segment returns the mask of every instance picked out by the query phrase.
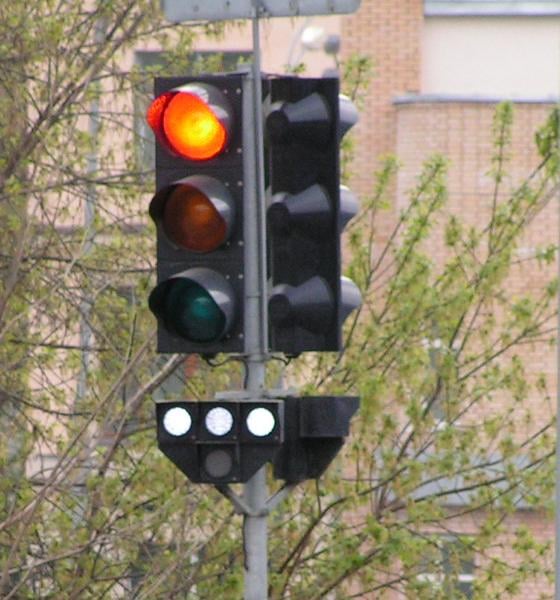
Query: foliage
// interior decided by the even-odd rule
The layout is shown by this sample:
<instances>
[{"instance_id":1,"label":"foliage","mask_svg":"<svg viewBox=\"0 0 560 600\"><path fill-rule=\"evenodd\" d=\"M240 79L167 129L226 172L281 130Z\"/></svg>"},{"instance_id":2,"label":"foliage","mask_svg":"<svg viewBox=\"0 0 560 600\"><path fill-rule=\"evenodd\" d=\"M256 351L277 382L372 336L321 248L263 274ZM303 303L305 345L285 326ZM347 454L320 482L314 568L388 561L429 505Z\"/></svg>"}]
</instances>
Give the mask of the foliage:
<instances>
[{"instance_id":1,"label":"foliage","mask_svg":"<svg viewBox=\"0 0 560 600\"><path fill-rule=\"evenodd\" d=\"M241 386L241 372L228 364L214 369L173 355L164 361L154 355L154 324L144 301L153 283L153 229L145 217L152 183L150 170L138 156L139 130L133 128L155 72L189 68L188 49L196 33L221 34L221 28L191 25L178 27L163 23L156 0L99 0L95 5L67 1L2 2L0 12L0 110L7 118L0 120L0 269L0 377L1 421L0 594L3 598L241 598L243 561L240 518L214 489L190 484L156 449L152 401L159 396L208 399L214 390ZM551 411L537 422L524 401L538 397L544 408L549 400L545 379L526 376L522 348L549 344L555 282L536 293L512 298L506 291L521 234L548 200L557 172L558 117L556 113L537 135L542 162L514 191L504 190L512 109L506 104L496 113L495 158L490 166L496 192L490 221L473 227L446 211L446 160L436 156L426 164L386 245L380 244L378 220L387 210L399 164L389 157L349 234L349 274L364 291L364 307L349 325L344 353L298 361L287 376L305 382L305 390L360 395L363 403L344 457L321 480L300 486L270 520L271 598L363 597L395 588L418 597L434 598L417 574L425 567L419 556L438 558L433 534L451 530L459 512L478 515L478 535L458 538L458 544L484 558L477 581L479 598L497 598L541 571L545 550L524 527L515 532L516 567L498 557L496 534L522 497L527 506L546 508L551 492ZM167 49L168 64L143 70L128 63L133 49L156 46ZM371 65L356 58L347 65L348 92L357 93ZM436 226L444 232L445 257L435 262L428 251ZM531 268L544 270L555 256L549 247L539 250ZM459 493L468 499L457 509L444 504Z\"/></svg>"}]
</instances>

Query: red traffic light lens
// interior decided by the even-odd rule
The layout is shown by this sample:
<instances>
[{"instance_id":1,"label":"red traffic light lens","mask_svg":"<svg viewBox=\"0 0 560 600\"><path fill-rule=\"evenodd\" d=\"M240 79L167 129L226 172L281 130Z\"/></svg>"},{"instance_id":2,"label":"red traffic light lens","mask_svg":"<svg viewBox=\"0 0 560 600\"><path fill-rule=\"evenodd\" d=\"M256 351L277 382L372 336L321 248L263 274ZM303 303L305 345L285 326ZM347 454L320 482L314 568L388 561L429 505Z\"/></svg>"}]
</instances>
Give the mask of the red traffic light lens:
<instances>
[{"instance_id":1,"label":"red traffic light lens","mask_svg":"<svg viewBox=\"0 0 560 600\"><path fill-rule=\"evenodd\" d=\"M167 147L172 153L193 161L201 161L210 160L224 151L229 141L229 129L232 119L232 109L226 96L217 88L211 85L194 82L160 95L152 103L148 109L146 117L148 123L161 143Z\"/></svg>"},{"instance_id":2,"label":"red traffic light lens","mask_svg":"<svg viewBox=\"0 0 560 600\"><path fill-rule=\"evenodd\" d=\"M227 133L225 128L213 111L211 107L195 94L179 92L171 100L163 113L163 130L172 148L180 155L192 160L208 160L220 153L225 147L227 140Z\"/></svg>"},{"instance_id":3,"label":"red traffic light lens","mask_svg":"<svg viewBox=\"0 0 560 600\"><path fill-rule=\"evenodd\" d=\"M157 97L150 105L146 114L146 120L148 124L153 131L160 142L165 144L167 143L163 129L163 115L168 104L175 94L172 92L167 92Z\"/></svg>"},{"instance_id":4,"label":"red traffic light lens","mask_svg":"<svg viewBox=\"0 0 560 600\"><path fill-rule=\"evenodd\" d=\"M211 200L200 190L188 184L180 184L175 187L168 197L163 209L162 220L162 226L167 236L179 246L195 252L209 252L214 250L224 243L227 237L227 224L218 211Z\"/></svg>"}]
</instances>

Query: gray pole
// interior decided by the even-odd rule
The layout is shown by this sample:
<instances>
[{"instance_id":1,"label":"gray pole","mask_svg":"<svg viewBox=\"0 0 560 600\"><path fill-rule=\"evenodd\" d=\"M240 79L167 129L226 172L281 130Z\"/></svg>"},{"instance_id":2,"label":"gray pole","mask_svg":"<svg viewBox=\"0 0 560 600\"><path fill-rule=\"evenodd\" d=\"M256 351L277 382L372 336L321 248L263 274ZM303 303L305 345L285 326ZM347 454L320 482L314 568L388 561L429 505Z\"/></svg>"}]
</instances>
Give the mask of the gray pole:
<instances>
[{"instance_id":1,"label":"gray pole","mask_svg":"<svg viewBox=\"0 0 560 600\"><path fill-rule=\"evenodd\" d=\"M560 289L557 293L557 319L556 342L557 346L556 359L556 424L555 469L555 507L554 511L555 517L554 529L555 545L555 592L554 596L555 600L560 600ZM557 251L556 255L557 265L557 273L560 282L560 226L557 233ZM560 188L559 186L557 197L557 209L560 221ZM560 111L560 86L557 91L558 97L556 104L556 110ZM560 136L557 130L556 149L560 155ZM560 179L557 179L557 186L560 182Z\"/></svg>"},{"instance_id":2,"label":"gray pole","mask_svg":"<svg viewBox=\"0 0 560 600\"><path fill-rule=\"evenodd\" d=\"M559 290L557 301L557 337L556 341L557 345L557 383L556 432L555 480L555 600L560 600L560 292ZM559 228L557 244L557 269L560 278L560 230ZM557 200L558 206L557 210L560 217L560 191ZM557 149L560 153L560 135L556 141ZM557 109L560 110L560 101L557 105Z\"/></svg>"},{"instance_id":3,"label":"gray pole","mask_svg":"<svg viewBox=\"0 0 560 600\"><path fill-rule=\"evenodd\" d=\"M267 339L266 291L265 202L263 156L262 92L260 68L259 17L259 0L253 0L253 63L251 72L244 82L243 98L244 130L244 180L246 184L244 193L245 285L245 318L246 388L249 398L262 399L265 387ZM245 513L243 530L245 563L244 600L265 600L267 596L268 581L267 518L266 502L267 498L266 472L264 466L245 484L244 499L249 510Z\"/></svg>"},{"instance_id":4,"label":"gray pole","mask_svg":"<svg viewBox=\"0 0 560 600\"><path fill-rule=\"evenodd\" d=\"M86 170L89 180L86 189L86 194L83 218L83 224L85 232L85 240L83 250L83 256L89 255L93 247L95 234L94 225L97 197L97 192L94 180L97 175L98 166L98 141L100 121L100 110L98 97L94 97L90 104L88 128L90 140L93 145L91 152L88 154ZM77 378L76 395L76 405L79 410L87 391L87 379L90 365L91 353L90 349L93 335L89 322L90 318L92 300L89 296L89 292L85 291L84 296L80 303L80 320L79 324L80 332L81 361L80 370ZM94 42L101 45L105 30L105 21L99 18L95 25Z\"/></svg>"}]
</instances>

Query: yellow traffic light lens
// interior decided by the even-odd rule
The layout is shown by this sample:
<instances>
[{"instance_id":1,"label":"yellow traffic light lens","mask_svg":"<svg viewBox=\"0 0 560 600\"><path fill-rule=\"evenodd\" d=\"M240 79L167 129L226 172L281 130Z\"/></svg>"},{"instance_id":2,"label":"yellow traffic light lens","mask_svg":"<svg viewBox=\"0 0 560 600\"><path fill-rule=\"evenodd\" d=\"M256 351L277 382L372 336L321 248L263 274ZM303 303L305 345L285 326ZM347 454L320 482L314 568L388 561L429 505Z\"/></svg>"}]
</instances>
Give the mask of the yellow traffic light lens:
<instances>
[{"instance_id":1,"label":"yellow traffic light lens","mask_svg":"<svg viewBox=\"0 0 560 600\"><path fill-rule=\"evenodd\" d=\"M225 242L227 235L227 227L226 223L210 199L197 188L186 184L182 184L175 187L167 199L162 213L162 226L167 236L176 244L188 250L199 252L209 252L216 249Z\"/></svg>"},{"instance_id":2,"label":"yellow traffic light lens","mask_svg":"<svg viewBox=\"0 0 560 600\"><path fill-rule=\"evenodd\" d=\"M178 154L190 160L208 160L214 157L224 150L227 142L227 133L226 129L208 104L197 95L187 92L178 92L164 105L163 120L163 131L172 149Z\"/></svg>"}]
</instances>

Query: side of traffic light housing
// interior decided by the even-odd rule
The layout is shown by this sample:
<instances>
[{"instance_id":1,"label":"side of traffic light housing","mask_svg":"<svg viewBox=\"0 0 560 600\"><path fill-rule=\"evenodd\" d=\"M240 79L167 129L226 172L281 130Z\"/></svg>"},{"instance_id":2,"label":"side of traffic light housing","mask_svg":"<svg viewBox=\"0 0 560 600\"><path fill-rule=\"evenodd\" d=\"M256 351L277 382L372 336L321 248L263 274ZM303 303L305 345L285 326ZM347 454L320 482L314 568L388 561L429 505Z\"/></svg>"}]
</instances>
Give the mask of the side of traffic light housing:
<instances>
[{"instance_id":1,"label":"side of traffic light housing","mask_svg":"<svg viewBox=\"0 0 560 600\"><path fill-rule=\"evenodd\" d=\"M361 304L361 296L353 281L341 279L341 258L340 235L347 222L358 212L358 202L349 189L340 187L339 145L343 136L357 120L357 112L350 100L339 97L339 83L337 78L314 79L291 77L277 77L269 81L271 108L266 119L268 183L271 201L267 211L268 235L268 258L272 288L269 304L270 349L293 355L306 351L340 351L342 344L342 324L347 315Z\"/></svg>"},{"instance_id":2,"label":"side of traffic light housing","mask_svg":"<svg viewBox=\"0 0 560 600\"><path fill-rule=\"evenodd\" d=\"M349 433L350 421L359 406L359 397L326 396L322 397L307 396L305 397L285 397L284 412L285 423L284 444L273 460L275 478L284 480L288 483L295 483L320 477L341 449L345 439Z\"/></svg>"},{"instance_id":3,"label":"side of traffic light housing","mask_svg":"<svg viewBox=\"0 0 560 600\"><path fill-rule=\"evenodd\" d=\"M155 98L148 110L146 118L156 137L156 193L151 202L149 212L157 227L157 285L149 297L149 307L158 319L158 351L166 353L191 353L243 352L243 262L243 217L242 84L241 75L204 75L197 78L155 78Z\"/></svg>"},{"instance_id":4,"label":"side of traffic light housing","mask_svg":"<svg viewBox=\"0 0 560 600\"><path fill-rule=\"evenodd\" d=\"M284 422L283 401L261 401L163 402L156 404L157 434L159 448L192 482L213 484L238 483L246 482L265 464L273 460L283 442Z\"/></svg>"}]
</instances>

